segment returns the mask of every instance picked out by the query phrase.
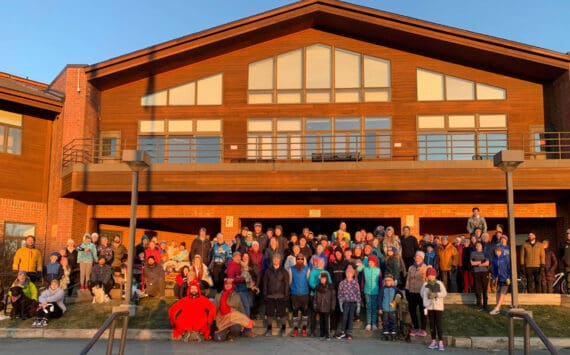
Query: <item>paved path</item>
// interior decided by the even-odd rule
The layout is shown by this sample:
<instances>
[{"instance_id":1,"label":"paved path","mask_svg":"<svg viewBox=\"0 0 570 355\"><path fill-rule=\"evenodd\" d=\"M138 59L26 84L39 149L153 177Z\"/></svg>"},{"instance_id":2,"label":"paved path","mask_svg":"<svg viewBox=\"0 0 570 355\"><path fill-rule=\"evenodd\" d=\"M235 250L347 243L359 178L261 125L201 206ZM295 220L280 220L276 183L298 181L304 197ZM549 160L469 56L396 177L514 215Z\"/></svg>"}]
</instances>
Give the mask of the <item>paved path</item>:
<instances>
[{"instance_id":1,"label":"paved path","mask_svg":"<svg viewBox=\"0 0 570 355\"><path fill-rule=\"evenodd\" d=\"M423 345L415 344L385 342L373 339L355 339L351 342L338 340L324 341L317 339L298 338L294 339L273 337L271 338L260 337L253 339L239 339L232 343L228 342L220 343L211 342L201 343L188 343L159 340L147 341L127 341L126 354L148 355L171 354L210 354L214 355L251 354L281 354L288 355L299 354L308 355L317 354L321 355L346 354L364 355L371 354L437 354L441 352L429 350ZM86 344L88 340L40 339L2 339L0 343L0 354L10 354L25 355L30 354L45 355L78 354ZM445 353L468 354L506 354L506 351L489 351L469 349L448 348ZM100 341L94 347L89 354L105 354L106 348L106 341ZM547 352L533 350L532 354L547 354ZM560 354L570 354L570 350L564 350ZM114 351L118 351L118 343L116 342ZM517 352L522 354L522 350Z\"/></svg>"}]
</instances>

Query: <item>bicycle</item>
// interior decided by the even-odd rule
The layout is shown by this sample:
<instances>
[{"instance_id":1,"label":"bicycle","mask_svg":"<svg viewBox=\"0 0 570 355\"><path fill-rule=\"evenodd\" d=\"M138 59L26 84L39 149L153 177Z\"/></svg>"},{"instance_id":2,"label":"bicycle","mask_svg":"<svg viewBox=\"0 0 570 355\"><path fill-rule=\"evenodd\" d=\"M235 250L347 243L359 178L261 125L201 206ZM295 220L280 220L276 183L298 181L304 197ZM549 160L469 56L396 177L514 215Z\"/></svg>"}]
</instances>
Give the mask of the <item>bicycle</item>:
<instances>
[{"instance_id":1,"label":"bicycle","mask_svg":"<svg viewBox=\"0 0 570 355\"><path fill-rule=\"evenodd\" d=\"M566 294L570 293L569 286L564 272L562 272L555 275L553 284L553 288L556 293Z\"/></svg>"}]
</instances>

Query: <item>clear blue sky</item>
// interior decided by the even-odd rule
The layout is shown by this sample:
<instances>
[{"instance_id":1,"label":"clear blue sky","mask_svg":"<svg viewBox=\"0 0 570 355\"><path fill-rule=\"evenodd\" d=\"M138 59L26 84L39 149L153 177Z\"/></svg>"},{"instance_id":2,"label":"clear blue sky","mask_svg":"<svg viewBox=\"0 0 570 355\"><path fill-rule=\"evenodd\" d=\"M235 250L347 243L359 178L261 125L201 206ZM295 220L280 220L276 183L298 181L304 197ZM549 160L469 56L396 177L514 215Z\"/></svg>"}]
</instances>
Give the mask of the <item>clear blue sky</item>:
<instances>
[{"instance_id":1,"label":"clear blue sky","mask_svg":"<svg viewBox=\"0 0 570 355\"><path fill-rule=\"evenodd\" d=\"M48 1L38 0L19 0L15 1L3 1L0 25L0 71L43 82L50 83L67 64L92 64L199 31L295 2L291 0L169 0L161 1L139 0L103 0L82 2L67 0ZM419 19L515 41L564 53L570 51L570 0L351 0L350 2Z\"/></svg>"}]
</instances>

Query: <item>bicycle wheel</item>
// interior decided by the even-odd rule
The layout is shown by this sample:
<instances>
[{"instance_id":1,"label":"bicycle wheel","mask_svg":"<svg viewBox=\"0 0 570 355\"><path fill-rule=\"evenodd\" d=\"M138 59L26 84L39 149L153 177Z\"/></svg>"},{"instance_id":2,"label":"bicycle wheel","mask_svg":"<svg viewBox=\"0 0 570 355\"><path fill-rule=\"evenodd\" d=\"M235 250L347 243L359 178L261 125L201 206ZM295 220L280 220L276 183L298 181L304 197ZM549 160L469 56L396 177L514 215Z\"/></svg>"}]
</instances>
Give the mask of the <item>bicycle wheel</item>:
<instances>
[{"instance_id":1,"label":"bicycle wheel","mask_svg":"<svg viewBox=\"0 0 570 355\"><path fill-rule=\"evenodd\" d=\"M570 289L569 291L567 281L566 279L563 279L560 284L560 288L561 294L568 294L570 293Z\"/></svg>"}]
</instances>

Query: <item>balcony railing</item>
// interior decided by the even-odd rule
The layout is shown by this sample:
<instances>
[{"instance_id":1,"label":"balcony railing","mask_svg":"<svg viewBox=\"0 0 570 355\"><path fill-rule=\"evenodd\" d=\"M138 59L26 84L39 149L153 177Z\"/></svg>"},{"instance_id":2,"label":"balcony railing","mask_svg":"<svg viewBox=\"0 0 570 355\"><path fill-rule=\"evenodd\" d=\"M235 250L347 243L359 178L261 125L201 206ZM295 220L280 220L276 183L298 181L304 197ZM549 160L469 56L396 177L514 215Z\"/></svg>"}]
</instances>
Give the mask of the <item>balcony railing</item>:
<instances>
[{"instance_id":1,"label":"balcony railing","mask_svg":"<svg viewBox=\"0 0 570 355\"><path fill-rule=\"evenodd\" d=\"M281 162L322 162L346 161L361 162L383 160L408 160L431 161L454 160L491 160L498 151L505 149L516 149L525 151L525 159L570 159L570 132L449 132L445 133L433 132L377 132L360 135L350 132L337 134L305 135L290 133L279 133L275 136L251 135L247 137L194 137L188 136L124 137L75 139L63 147L63 168L78 163L90 164L119 163L123 149L141 149L147 151L151 157L153 163L181 164L204 163Z\"/></svg>"}]
</instances>

